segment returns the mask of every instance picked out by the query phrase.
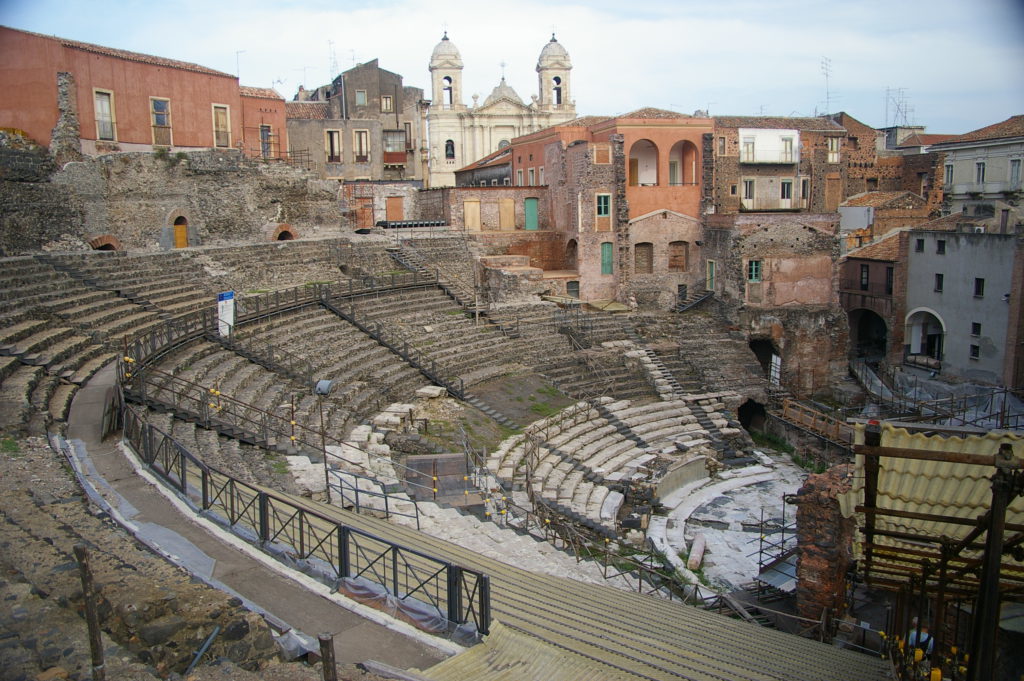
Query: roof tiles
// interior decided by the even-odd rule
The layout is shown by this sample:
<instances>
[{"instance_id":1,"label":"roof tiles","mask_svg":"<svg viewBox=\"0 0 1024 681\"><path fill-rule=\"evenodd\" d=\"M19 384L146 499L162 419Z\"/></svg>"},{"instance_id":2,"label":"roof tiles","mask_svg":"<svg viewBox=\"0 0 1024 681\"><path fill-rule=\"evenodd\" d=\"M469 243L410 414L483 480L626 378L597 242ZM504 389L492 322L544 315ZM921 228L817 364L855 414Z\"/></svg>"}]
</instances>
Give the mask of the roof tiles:
<instances>
[{"instance_id":1,"label":"roof tiles","mask_svg":"<svg viewBox=\"0 0 1024 681\"><path fill-rule=\"evenodd\" d=\"M941 144L949 144L984 141L1018 137L1024 136L1024 115L1015 115L1004 121L972 131L960 136L947 140Z\"/></svg>"}]
</instances>

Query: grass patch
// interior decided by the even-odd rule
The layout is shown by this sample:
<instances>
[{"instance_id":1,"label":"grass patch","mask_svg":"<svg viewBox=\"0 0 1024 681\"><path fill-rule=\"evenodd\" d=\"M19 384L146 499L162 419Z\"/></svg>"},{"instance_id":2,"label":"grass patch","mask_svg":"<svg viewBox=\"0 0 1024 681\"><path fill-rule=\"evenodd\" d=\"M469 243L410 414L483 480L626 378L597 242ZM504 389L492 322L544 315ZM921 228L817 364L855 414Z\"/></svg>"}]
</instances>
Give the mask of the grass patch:
<instances>
[{"instance_id":1,"label":"grass patch","mask_svg":"<svg viewBox=\"0 0 1024 681\"><path fill-rule=\"evenodd\" d=\"M792 460L797 466L814 473L823 473L828 467L827 465L814 459L812 456L804 457L795 453L790 455Z\"/></svg>"},{"instance_id":2,"label":"grass patch","mask_svg":"<svg viewBox=\"0 0 1024 681\"><path fill-rule=\"evenodd\" d=\"M0 438L0 452L7 454L16 454L20 452L20 448L16 440L12 437L6 437Z\"/></svg>"},{"instance_id":3,"label":"grass patch","mask_svg":"<svg viewBox=\"0 0 1024 681\"><path fill-rule=\"evenodd\" d=\"M751 437L755 444L764 447L769 447L789 454L793 454L795 450L790 444L781 438L772 434L755 431L750 431Z\"/></svg>"},{"instance_id":4,"label":"grass patch","mask_svg":"<svg viewBox=\"0 0 1024 681\"><path fill-rule=\"evenodd\" d=\"M245 291L246 296L247 295L262 294L271 292L271 289L253 289Z\"/></svg>"},{"instance_id":5,"label":"grass patch","mask_svg":"<svg viewBox=\"0 0 1024 681\"><path fill-rule=\"evenodd\" d=\"M530 410L540 416L545 417L553 415L559 412L560 408L545 402L539 402L531 405ZM530 400L533 400L532 396Z\"/></svg>"},{"instance_id":6,"label":"grass patch","mask_svg":"<svg viewBox=\"0 0 1024 681\"><path fill-rule=\"evenodd\" d=\"M552 386L545 386L538 389L537 393L553 398L562 398L563 396L561 392L556 388Z\"/></svg>"},{"instance_id":7,"label":"grass patch","mask_svg":"<svg viewBox=\"0 0 1024 681\"><path fill-rule=\"evenodd\" d=\"M335 282L324 280L322 281L311 281L304 284L305 287L309 288L320 285L329 285Z\"/></svg>"},{"instance_id":8,"label":"grass patch","mask_svg":"<svg viewBox=\"0 0 1024 681\"><path fill-rule=\"evenodd\" d=\"M459 315L463 314L464 311L461 309L449 309L451 310L446 310L444 313L448 315Z\"/></svg>"}]
</instances>

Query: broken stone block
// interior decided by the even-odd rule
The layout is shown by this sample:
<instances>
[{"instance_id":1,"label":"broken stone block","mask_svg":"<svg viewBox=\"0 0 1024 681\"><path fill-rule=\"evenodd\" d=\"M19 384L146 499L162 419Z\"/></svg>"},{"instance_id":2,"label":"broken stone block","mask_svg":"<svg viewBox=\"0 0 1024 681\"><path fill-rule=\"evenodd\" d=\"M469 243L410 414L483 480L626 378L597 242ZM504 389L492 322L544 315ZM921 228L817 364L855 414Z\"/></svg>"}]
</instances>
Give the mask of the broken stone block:
<instances>
[{"instance_id":1,"label":"broken stone block","mask_svg":"<svg viewBox=\"0 0 1024 681\"><path fill-rule=\"evenodd\" d=\"M417 390L415 394L417 397L426 398L439 398L447 395L447 391L445 387L441 386L425 386Z\"/></svg>"}]
</instances>

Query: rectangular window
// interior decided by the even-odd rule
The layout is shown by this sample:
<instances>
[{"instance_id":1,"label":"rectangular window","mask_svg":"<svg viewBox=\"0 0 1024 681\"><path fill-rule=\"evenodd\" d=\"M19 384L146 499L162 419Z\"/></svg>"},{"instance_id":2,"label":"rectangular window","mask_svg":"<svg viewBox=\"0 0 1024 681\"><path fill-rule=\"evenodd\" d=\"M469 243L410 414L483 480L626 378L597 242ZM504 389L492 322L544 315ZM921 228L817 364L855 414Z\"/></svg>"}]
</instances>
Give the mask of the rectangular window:
<instances>
[{"instance_id":1,"label":"rectangular window","mask_svg":"<svg viewBox=\"0 0 1024 681\"><path fill-rule=\"evenodd\" d=\"M944 167L944 183L947 187L953 183L953 164L946 164Z\"/></svg>"},{"instance_id":2,"label":"rectangular window","mask_svg":"<svg viewBox=\"0 0 1024 681\"><path fill-rule=\"evenodd\" d=\"M328 163L342 163L342 142L341 131L335 130L328 130L326 133L326 154Z\"/></svg>"},{"instance_id":3,"label":"rectangular window","mask_svg":"<svg viewBox=\"0 0 1024 681\"><path fill-rule=\"evenodd\" d=\"M510 186L511 184L511 178L507 177L505 177L504 179L503 177L503 182L504 186Z\"/></svg>"},{"instance_id":4,"label":"rectangular window","mask_svg":"<svg viewBox=\"0 0 1024 681\"><path fill-rule=\"evenodd\" d=\"M840 163L840 152L841 140L837 137L831 137L827 139L827 147L828 151L827 158L828 163Z\"/></svg>"},{"instance_id":5,"label":"rectangular window","mask_svg":"<svg viewBox=\"0 0 1024 681\"><path fill-rule=\"evenodd\" d=\"M754 199L754 180L743 180L743 199L750 200Z\"/></svg>"},{"instance_id":6,"label":"rectangular window","mask_svg":"<svg viewBox=\"0 0 1024 681\"><path fill-rule=\"evenodd\" d=\"M730 186L730 195L735 196L737 193L737 185L733 184L731 185Z\"/></svg>"},{"instance_id":7,"label":"rectangular window","mask_svg":"<svg viewBox=\"0 0 1024 681\"><path fill-rule=\"evenodd\" d=\"M516 186L523 186L523 169L517 169L516 174Z\"/></svg>"},{"instance_id":8,"label":"rectangular window","mask_svg":"<svg viewBox=\"0 0 1024 681\"><path fill-rule=\"evenodd\" d=\"M366 106L367 102L367 94L365 90L355 90L355 106Z\"/></svg>"},{"instance_id":9,"label":"rectangular window","mask_svg":"<svg viewBox=\"0 0 1024 681\"><path fill-rule=\"evenodd\" d=\"M498 186L498 181L496 178L491 180L491 186Z\"/></svg>"},{"instance_id":10,"label":"rectangular window","mask_svg":"<svg viewBox=\"0 0 1024 681\"><path fill-rule=\"evenodd\" d=\"M805 178L801 180L801 199L805 200L809 199L809 179Z\"/></svg>"},{"instance_id":11,"label":"rectangular window","mask_svg":"<svg viewBox=\"0 0 1024 681\"><path fill-rule=\"evenodd\" d=\"M972 322L971 327L971 336L981 336L982 327L981 323L976 322Z\"/></svg>"},{"instance_id":12,"label":"rectangular window","mask_svg":"<svg viewBox=\"0 0 1024 681\"><path fill-rule=\"evenodd\" d=\"M540 167L539 172L539 183L541 186L545 185L545 171L544 167Z\"/></svg>"},{"instance_id":13,"label":"rectangular window","mask_svg":"<svg viewBox=\"0 0 1024 681\"><path fill-rule=\"evenodd\" d=\"M406 150L413 150L414 146L412 136L412 132L411 123L407 122L404 124L404 128L406 144Z\"/></svg>"},{"instance_id":14,"label":"rectangular window","mask_svg":"<svg viewBox=\"0 0 1024 681\"><path fill-rule=\"evenodd\" d=\"M985 182L985 162L976 162L976 183L981 184Z\"/></svg>"},{"instance_id":15,"label":"rectangular window","mask_svg":"<svg viewBox=\"0 0 1024 681\"><path fill-rule=\"evenodd\" d=\"M936 273L934 276L934 290L937 292L943 292L944 275L940 273Z\"/></svg>"},{"instance_id":16,"label":"rectangular window","mask_svg":"<svg viewBox=\"0 0 1024 681\"><path fill-rule=\"evenodd\" d=\"M747 264L747 281L751 283L762 282L762 260L750 260Z\"/></svg>"},{"instance_id":17,"label":"rectangular window","mask_svg":"<svg viewBox=\"0 0 1024 681\"><path fill-rule=\"evenodd\" d=\"M528 168L528 186L535 186L535 168Z\"/></svg>"},{"instance_id":18,"label":"rectangular window","mask_svg":"<svg viewBox=\"0 0 1024 681\"><path fill-rule=\"evenodd\" d=\"M725 153L726 145L726 141L724 136L720 136L718 139L718 155L724 155Z\"/></svg>"},{"instance_id":19,"label":"rectangular window","mask_svg":"<svg viewBox=\"0 0 1024 681\"><path fill-rule=\"evenodd\" d=\"M970 357L972 359L980 359L980 346L972 343L969 347Z\"/></svg>"},{"instance_id":20,"label":"rectangular window","mask_svg":"<svg viewBox=\"0 0 1024 681\"><path fill-rule=\"evenodd\" d=\"M221 105L213 105L214 131L214 141L215 147L222 148L230 147L231 142L230 137L230 126L229 107Z\"/></svg>"},{"instance_id":21,"label":"rectangular window","mask_svg":"<svg viewBox=\"0 0 1024 681\"><path fill-rule=\"evenodd\" d=\"M610 217L611 194L596 194L596 213L597 217Z\"/></svg>"},{"instance_id":22,"label":"rectangular window","mask_svg":"<svg viewBox=\"0 0 1024 681\"><path fill-rule=\"evenodd\" d=\"M946 254L946 241L942 239L938 239L936 246L937 246L936 253L939 254Z\"/></svg>"},{"instance_id":23,"label":"rectangular window","mask_svg":"<svg viewBox=\"0 0 1024 681\"><path fill-rule=\"evenodd\" d=\"M893 292L894 282L894 267L886 267L885 293L890 296Z\"/></svg>"},{"instance_id":24,"label":"rectangular window","mask_svg":"<svg viewBox=\"0 0 1024 681\"><path fill-rule=\"evenodd\" d=\"M381 112L393 112L393 96L381 96Z\"/></svg>"},{"instance_id":25,"label":"rectangular window","mask_svg":"<svg viewBox=\"0 0 1024 681\"><path fill-rule=\"evenodd\" d=\"M792 197L792 180L782 180L780 186L780 198L784 200L790 200Z\"/></svg>"},{"instance_id":26,"label":"rectangular window","mask_svg":"<svg viewBox=\"0 0 1024 681\"><path fill-rule=\"evenodd\" d=\"M354 148L355 162L364 163L369 162L370 157L369 138L368 130L354 130Z\"/></svg>"},{"instance_id":27,"label":"rectangular window","mask_svg":"<svg viewBox=\"0 0 1024 681\"><path fill-rule=\"evenodd\" d=\"M865 264L860 264L860 290L867 291L869 287L870 269L869 265Z\"/></svg>"},{"instance_id":28,"label":"rectangular window","mask_svg":"<svg viewBox=\"0 0 1024 681\"><path fill-rule=\"evenodd\" d=\"M404 154L406 147L405 130L385 130L383 133L384 152L388 152Z\"/></svg>"},{"instance_id":29,"label":"rectangular window","mask_svg":"<svg viewBox=\"0 0 1024 681\"><path fill-rule=\"evenodd\" d=\"M601 242L601 275L608 275L613 274L613 244L610 242Z\"/></svg>"},{"instance_id":30,"label":"rectangular window","mask_svg":"<svg viewBox=\"0 0 1024 681\"><path fill-rule=\"evenodd\" d=\"M985 287L985 278L974 278L974 297L984 297Z\"/></svg>"},{"instance_id":31,"label":"rectangular window","mask_svg":"<svg viewBox=\"0 0 1024 681\"><path fill-rule=\"evenodd\" d=\"M755 142L754 137L744 137L742 141L742 156L741 160L744 162L753 162L755 159Z\"/></svg>"},{"instance_id":32,"label":"rectangular window","mask_svg":"<svg viewBox=\"0 0 1024 681\"><path fill-rule=\"evenodd\" d=\"M1009 180L1010 184L1015 186L1020 184L1021 180L1021 159L1011 159L1009 167Z\"/></svg>"},{"instance_id":33,"label":"rectangular window","mask_svg":"<svg viewBox=\"0 0 1024 681\"><path fill-rule=\"evenodd\" d=\"M780 159L781 162L785 163L789 163L793 162L793 138L789 137L782 138L782 149Z\"/></svg>"},{"instance_id":34,"label":"rectangular window","mask_svg":"<svg viewBox=\"0 0 1024 681\"><path fill-rule=\"evenodd\" d=\"M116 141L116 127L114 113L113 93L108 91L102 91L96 90L94 93L94 101L97 132L97 140Z\"/></svg>"},{"instance_id":35,"label":"rectangular window","mask_svg":"<svg viewBox=\"0 0 1024 681\"><path fill-rule=\"evenodd\" d=\"M153 146L164 146L168 147L172 145L171 132L171 120L170 101L167 99L150 97L150 108L153 142Z\"/></svg>"},{"instance_id":36,"label":"rectangular window","mask_svg":"<svg viewBox=\"0 0 1024 681\"><path fill-rule=\"evenodd\" d=\"M924 252L924 239L915 239L915 252Z\"/></svg>"}]
</instances>

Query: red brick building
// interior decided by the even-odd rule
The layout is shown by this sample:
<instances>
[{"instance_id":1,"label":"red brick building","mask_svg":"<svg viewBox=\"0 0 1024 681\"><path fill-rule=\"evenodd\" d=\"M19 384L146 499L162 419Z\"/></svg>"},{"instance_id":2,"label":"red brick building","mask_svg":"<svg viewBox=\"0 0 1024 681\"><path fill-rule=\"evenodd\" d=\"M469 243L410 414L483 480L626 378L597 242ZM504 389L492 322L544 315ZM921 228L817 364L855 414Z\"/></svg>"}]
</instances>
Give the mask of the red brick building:
<instances>
[{"instance_id":1,"label":"red brick building","mask_svg":"<svg viewBox=\"0 0 1024 681\"><path fill-rule=\"evenodd\" d=\"M5 93L0 103L0 126L20 130L41 145L69 149L91 155L122 151L182 150L203 148L238 149L252 157L279 157L287 148L284 101L273 89L239 87L237 77L195 64L8 28L0 26L0 88Z\"/></svg>"}]
</instances>

